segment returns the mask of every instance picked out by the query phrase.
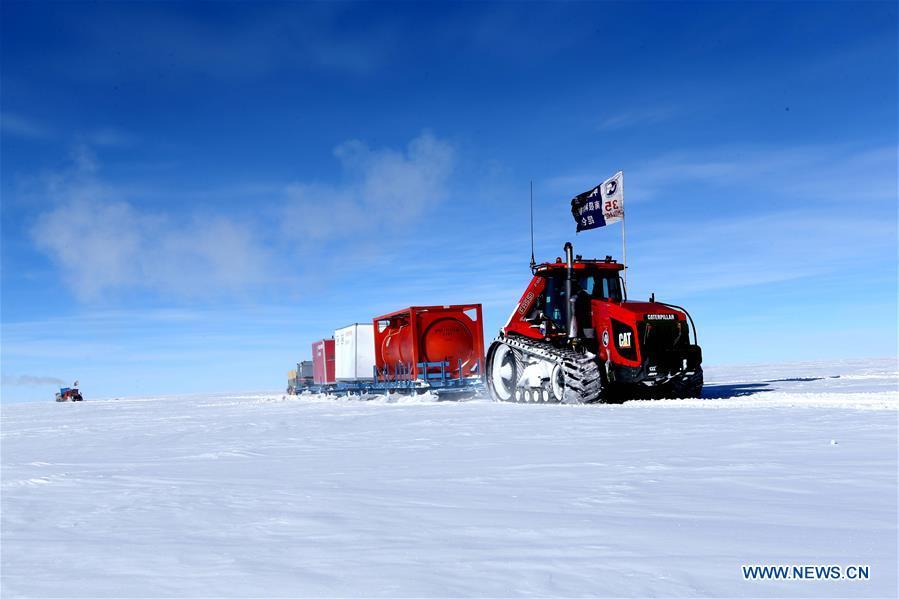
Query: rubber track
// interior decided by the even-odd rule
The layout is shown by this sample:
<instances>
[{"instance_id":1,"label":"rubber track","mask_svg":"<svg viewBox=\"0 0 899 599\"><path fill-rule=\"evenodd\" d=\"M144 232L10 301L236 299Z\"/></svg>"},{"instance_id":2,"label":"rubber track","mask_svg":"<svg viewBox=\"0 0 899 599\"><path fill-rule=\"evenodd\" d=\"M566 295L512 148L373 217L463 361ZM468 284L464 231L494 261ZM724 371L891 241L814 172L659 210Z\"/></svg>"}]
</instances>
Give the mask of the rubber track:
<instances>
[{"instance_id":1,"label":"rubber track","mask_svg":"<svg viewBox=\"0 0 899 599\"><path fill-rule=\"evenodd\" d=\"M599 366L593 354L577 352L573 350L556 348L548 343L517 337L498 337L493 341L504 343L520 352L532 357L560 365L564 374L565 384L562 403L594 403L602 400L602 386Z\"/></svg>"}]
</instances>

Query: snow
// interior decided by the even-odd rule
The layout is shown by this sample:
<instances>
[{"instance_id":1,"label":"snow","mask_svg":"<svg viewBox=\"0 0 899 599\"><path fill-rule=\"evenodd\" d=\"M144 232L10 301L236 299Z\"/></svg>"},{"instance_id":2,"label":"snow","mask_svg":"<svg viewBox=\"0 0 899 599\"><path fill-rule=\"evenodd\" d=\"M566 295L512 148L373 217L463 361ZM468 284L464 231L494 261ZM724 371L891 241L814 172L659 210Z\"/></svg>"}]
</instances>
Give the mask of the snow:
<instances>
[{"instance_id":1,"label":"snow","mask_svg":"<svg viewBox=\"0 0 899 599\"><path fill-rule=\"evenodd\" d=\"M488 401L438 402L431 398L379 398L363 401L266 393L97 400L88 396L83 403L14 404L2 407L2 586L3 596L131 597L198 596L897 596L897 419L899 374L895 360L850 361L708 369L704 399L583 406L497 404ZM868 564L868 581L743 581L743 564Z\"/></svg>"}]
</instances>

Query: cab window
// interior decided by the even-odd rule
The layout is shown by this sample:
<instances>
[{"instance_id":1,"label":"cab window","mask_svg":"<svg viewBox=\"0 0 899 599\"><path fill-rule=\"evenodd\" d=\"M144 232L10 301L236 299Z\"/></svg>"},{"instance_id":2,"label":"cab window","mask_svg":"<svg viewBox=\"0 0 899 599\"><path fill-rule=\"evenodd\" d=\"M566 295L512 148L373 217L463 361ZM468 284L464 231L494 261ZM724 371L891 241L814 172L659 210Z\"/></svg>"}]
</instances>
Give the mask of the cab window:
<instances>
[{"instance_id":1,"label":"cab window","mask_svg":"<svg viewBox=\"0 0 899 599\"><path fill-rule=\"evenodd\" d=\"M585 292L593 299L613 300L620 301L622 297L620 281L617 276L610 273L587 273L589 274L579 276L577 282L581 290Z\"/></svg>"}]
</instances>

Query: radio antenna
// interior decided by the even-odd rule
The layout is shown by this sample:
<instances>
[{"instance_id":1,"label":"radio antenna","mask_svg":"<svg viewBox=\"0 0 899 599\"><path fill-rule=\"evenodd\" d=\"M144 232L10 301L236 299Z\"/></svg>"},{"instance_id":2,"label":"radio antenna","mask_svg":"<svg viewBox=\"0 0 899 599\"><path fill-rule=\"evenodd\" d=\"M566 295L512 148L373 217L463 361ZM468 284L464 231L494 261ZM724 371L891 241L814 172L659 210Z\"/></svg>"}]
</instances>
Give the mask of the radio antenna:
<instances>
[{"instance_id":1,"label":"radio antenna","mask_svg":"<svg viewBox=\"0 0 899 599\"><path fill-rule=\"evenodd\" d=\"M530 225L531 247L531 259L530 264L532 271L535 267L534 242L534 236L533 213L533 182L531 179L530 184Z\"/></svg>"}]
</instances>

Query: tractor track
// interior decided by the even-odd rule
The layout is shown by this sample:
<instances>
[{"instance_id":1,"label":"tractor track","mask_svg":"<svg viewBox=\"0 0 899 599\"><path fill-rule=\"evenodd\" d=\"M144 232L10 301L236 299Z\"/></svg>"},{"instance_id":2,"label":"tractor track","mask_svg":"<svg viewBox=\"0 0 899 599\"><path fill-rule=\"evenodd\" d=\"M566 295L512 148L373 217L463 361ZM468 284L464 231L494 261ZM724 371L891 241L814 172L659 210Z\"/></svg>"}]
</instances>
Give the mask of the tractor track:
<instances>
[{"instance_id":1,"label":"tractor track","mask_svg":"<svg viewBox=\"0 0 899 599\"><path fill-rule=\"evenodd\" d=\"M554 347L548 343L519 337L499 336L493 341L505 344L523 355L557 365L562 369L564 383L563 396L561 401L554 398L553 394L549 393L549 401L553 403L593 403L602 401L602 382L600 370L594 355L589 353L582 353L569 349L562 349Z\"/></svg>"}]
</instances>

